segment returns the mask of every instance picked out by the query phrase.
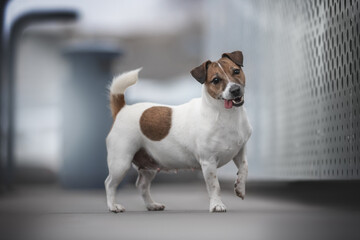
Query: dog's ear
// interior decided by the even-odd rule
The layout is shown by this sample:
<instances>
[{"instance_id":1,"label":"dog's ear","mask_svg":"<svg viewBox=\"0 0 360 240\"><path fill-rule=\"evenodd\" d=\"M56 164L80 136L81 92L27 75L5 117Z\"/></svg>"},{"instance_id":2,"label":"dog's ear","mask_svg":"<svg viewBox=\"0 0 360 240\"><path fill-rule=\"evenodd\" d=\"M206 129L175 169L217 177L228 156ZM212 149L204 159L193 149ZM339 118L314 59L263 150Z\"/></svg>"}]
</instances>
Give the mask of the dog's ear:
<instances>
[{"instance_id":1,"label":"dog's ear","mask_svg":"<svg viewBox=\"0 0 360 240\"><path fill-rule=\"evenodd\" d=\"M212 62L209 60L207 61L206 61L199 66L191 70L191 74L196 80L202 84L206 81L208 65Z\"/></svg>"},{"instance_id":2,"label":"dog's ear","mask_svg":"<svg viewBox=\"0 0 360 240\"><path fill-rule=\"evenodd\" d=\"M222 57L226 57L233 61L235 64L241 67L243 67L243 55L241 51L233 51L235 52L227 53L222 54Z\"/></svg>"}]
</instances>

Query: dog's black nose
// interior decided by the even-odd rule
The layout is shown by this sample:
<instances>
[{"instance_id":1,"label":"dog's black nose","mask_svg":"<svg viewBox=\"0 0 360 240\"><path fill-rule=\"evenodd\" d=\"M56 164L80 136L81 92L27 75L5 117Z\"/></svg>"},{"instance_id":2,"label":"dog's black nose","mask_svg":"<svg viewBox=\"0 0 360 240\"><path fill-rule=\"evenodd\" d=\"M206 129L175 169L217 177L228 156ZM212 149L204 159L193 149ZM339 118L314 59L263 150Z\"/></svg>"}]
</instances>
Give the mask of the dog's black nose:
<instances>
[{"instance_id":1,"label":"dog's black nose","mask_svg":"<svg viewBox=\"0 0 360 240\"><path fill-rule=\"evenodd\" d=\"M229 91L230 91L231 94L235 97L240 96L241 90L241 89L239 85L235 85L235 84L231 86Z\"/></svg>"}]
</instances>

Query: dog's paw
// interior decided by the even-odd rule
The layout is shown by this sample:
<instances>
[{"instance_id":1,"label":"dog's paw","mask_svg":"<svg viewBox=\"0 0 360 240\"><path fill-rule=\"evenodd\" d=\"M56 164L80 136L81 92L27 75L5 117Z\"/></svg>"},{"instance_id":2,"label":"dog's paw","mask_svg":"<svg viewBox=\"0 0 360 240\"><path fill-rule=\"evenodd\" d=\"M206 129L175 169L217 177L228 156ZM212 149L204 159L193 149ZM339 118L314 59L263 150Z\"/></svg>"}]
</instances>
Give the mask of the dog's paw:
<instances>
[{"instance_id":1,"label":"dog's paw","mask_svg":"<svg viewBox=\"0 0 360 240\"><path fill-rule=\"evenodd\" d=\"M150 211L163 211L165 209L165 205L158 203L152 203L148 205L147 206L147 210Z\"/></svg>"},{"instance_id":2,"label":"dog's paw","mask_svg":"<svg viewBox=\"0 0 360 240\"><path fill-rule=\"evenodd\" d=\"M226 212L226 208L224 204L222 203L219 203L215 204L211 204L210 207L210 212Z\"/></svg>"},{"instance_id":3,"label":"dog's paw","mask_svg":"<svg viewBox=\"0 0 360 240\"><path fill-rule=\"evenodd\" d=\"M235 194L243 200L244 200L245 194L245 183L241 182L238 180L237 180L234 185L234 188Z\"/></svg>"},{"instance_id":4,"label":"dog's paw","mask_svg":"<svg viewBox=\"0 0 360 240\"><path fill-rule=\"evenodd\" d=\"M241 198L243 201L245 196L245 191L242 191L236 188L235 187L235 192L237 196Z\"/></svg>"},{"instance_id":5,"label":"dog's paw","mask_svg":"<svg viewBox=\"0 0 360 240\"><path fill-rule=\"evenodd\" d=\"M109 206L109 211L113 212L114 213L124 212L125 210L125 208L120 204L114 204L111 206Z\"/></svg>"}]
</instances>

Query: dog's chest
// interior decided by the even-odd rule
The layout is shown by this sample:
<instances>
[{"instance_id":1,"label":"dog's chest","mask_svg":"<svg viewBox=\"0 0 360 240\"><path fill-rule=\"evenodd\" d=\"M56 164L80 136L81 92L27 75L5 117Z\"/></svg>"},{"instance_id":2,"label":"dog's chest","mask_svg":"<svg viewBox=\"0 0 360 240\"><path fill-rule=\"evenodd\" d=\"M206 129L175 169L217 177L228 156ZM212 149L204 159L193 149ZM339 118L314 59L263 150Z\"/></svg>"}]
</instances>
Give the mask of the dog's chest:
<instances>
[{"instance_id":1,"label":"dog's chest","mask_svg":"<svg viewBox=\"0 0 360 240\"><path fill-rule=\"evenodd\" d=\"M251 129L248 124L247 119L235 118L237 119L219 119L216 121L211 121L204 126L208 129L211 129L211 131L204 132L201 134L200 141L199 145L203 154L208 154L215 157L221 161L227 162L231 160L240 150L244 145L248 139L251 133Z\"/></svg>"},{"instance_id":2,"label":"dog's chest","mask_svg":"<svg viewBox=\"0 0 360 240\"><path fill-rule=\"evenodd\" d=\"M219 128L217 129L213 129L212 133L205 134L203 141L204 145L203 144L204 149L205 149L213 154L214 153L228 153L234 151L232 150L238 151L240 146L243 145L243 142L238 131L236 129L232 129L232 131L229 129Z\"/></svg>"}]
</instances>

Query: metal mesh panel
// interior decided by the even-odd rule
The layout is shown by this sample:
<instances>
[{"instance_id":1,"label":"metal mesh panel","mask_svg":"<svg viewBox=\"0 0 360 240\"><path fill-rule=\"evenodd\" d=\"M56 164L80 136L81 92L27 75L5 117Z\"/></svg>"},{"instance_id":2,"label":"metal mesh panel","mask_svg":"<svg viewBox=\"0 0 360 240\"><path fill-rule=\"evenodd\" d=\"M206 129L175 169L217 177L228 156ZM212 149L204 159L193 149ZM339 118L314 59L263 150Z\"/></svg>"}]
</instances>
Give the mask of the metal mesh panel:
<instances>
[{"instance_id":1,"label":"metal mesh panel","mask_svg":"<svg viewBox=\"0 0 360 240\"><path fill-rule=\"evenodd\" d=\"M211 22L207 30L208 42L205 50L216 56L219 52L242 48L245 56L245 71L247 78L249 99L248 108L254 131L249 153L250 175L252 164L260 176L293 179L360 179L360 125L360 80L359 76L360 60L359 48L360 8L360 1L285 1L235 1L228 1L222 6L218 3L212 2L211 8L219 9L222 18ZM227 36L220 40L219 36ZM236 27L239 32L233 32Z\"/></svg>"}]
</instances>

